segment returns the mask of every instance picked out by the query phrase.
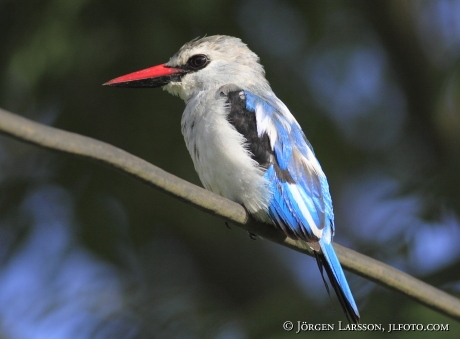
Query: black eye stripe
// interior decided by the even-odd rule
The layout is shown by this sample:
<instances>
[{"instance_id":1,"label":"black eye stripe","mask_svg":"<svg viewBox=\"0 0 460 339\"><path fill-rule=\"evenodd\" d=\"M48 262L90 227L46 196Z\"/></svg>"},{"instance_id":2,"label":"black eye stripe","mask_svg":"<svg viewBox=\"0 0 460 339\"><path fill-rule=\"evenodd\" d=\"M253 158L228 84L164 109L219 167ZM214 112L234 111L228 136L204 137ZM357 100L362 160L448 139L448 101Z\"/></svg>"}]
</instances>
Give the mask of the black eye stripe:
<instances>
[{"instance_id":1,"label":"black eye stripe","mask_svg":"<svg viewBox=\"0 0 460 339\"><path fill-rule=\"evenodd\" d=\"M167 67L172 67L181 69L185 71L184 75L187 73L194 72L204 68L208 65L211 61L207 55L203 54L197 54L190 57L189 58L185 64L181 65L172 65Z\"/></svg>"}]
</instances>

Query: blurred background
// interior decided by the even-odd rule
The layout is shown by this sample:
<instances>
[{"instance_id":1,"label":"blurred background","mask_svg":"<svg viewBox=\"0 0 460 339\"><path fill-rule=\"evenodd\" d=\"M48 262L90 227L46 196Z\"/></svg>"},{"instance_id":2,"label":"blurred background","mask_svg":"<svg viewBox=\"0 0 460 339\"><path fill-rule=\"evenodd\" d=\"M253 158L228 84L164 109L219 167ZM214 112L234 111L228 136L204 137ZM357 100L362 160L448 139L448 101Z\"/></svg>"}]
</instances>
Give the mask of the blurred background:
<instances>
[{"instance_id":1,"label":"blurred background","mask_svg":"<svg viewBox=\"0 0 460 339\"><path fill-rule=\"evenodd\" d=\"M199 182L179 129L184 103L160 90L104 88L101 84L115 77L167 61L182 44L198 36L220 34L238 36L259 55L273 89L295 115L312 144L329 180L336 214L336 242L383 261L457 296L460 288L460 1L440 0L415 1L173 0L166 1L50 0L0 0L0 107L31 119L113 144L199 186ZM282 331L283 321L336 324L346 320L334 294L329 298L313 259L260 239L253 241L239 228L227 229L223 222L96 162L44 150L0 135L0 338L293 338L294 333ZM388 291L351 273L346 273L365 324L449 323L450 332L396 332L391 338L429 337L458 338L460 324L392 291ZM309 337L383 337L389 334L377 332L335 332L308 332Z\"/></svg>"}]
</instances>

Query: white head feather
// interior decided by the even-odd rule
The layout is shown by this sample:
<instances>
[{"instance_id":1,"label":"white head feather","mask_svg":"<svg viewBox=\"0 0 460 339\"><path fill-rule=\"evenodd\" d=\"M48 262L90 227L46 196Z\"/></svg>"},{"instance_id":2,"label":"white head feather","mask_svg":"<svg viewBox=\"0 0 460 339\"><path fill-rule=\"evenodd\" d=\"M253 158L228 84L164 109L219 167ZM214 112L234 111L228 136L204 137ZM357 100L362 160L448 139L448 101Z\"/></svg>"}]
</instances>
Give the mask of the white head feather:
<instances>
[{"instance_id":1,"label":"white head feather","mask_svg":"<svg viewBox=\"0 0 460 339\"><path fill-rule=\"evenodd\" d=\"M167 66L178 67L185 65L191 56L201 54L206 55L210 62L205 68L192 72L188 73L182 77L181 81L172 81L163 88L171 93L178 96L187 101L201 91L215 88L216 89L225 84L244 84L246 89L254 93L263 93L272 92L270 87L265 77L265 72L262 65L259 62L259 57L246 46L240 39L233 37L221 35L217 35L190 41L181 47L179 51L166 63Z\"/></svg>"}]
</instances>

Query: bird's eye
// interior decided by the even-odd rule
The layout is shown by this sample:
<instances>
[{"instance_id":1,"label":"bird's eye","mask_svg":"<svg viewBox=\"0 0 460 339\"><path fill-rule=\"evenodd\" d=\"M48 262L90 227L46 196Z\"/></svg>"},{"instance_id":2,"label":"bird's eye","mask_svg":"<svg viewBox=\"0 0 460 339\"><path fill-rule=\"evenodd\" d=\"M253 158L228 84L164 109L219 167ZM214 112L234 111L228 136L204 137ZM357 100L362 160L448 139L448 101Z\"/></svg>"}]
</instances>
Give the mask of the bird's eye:
<instances>
[{"instance_id":1,"label":"bird's eye","mask_svg":"<svg viewBox=\"0 0 460 339\"><path fill-rule=\"evenodd\" d=\"M207 64L209 61L208 57L207 56L202 54L197 54L199 55L195 55L189 58L188 63L191 68L196 69L200 69L207 65Z\"/></svg>"}]
</instances>

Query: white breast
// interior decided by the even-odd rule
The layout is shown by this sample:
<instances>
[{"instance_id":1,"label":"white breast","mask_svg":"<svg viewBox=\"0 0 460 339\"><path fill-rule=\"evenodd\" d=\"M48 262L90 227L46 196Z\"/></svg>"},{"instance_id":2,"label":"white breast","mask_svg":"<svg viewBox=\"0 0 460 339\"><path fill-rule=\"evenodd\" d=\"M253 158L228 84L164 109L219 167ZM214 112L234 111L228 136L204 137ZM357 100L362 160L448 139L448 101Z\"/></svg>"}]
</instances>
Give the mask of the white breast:
<instances>
[{"instance_id":1,"label":"white breast","mask_svg":"<svg viewBox=\"0 0 460 339\"><path fill-rule=\"evenodd\" d=\"M245 139L226 119L228 112L225 106L225 98L220 97L213 91L202 91L188 102L182 117L182 133L200 179L205 188L226 198L243 204L250 213L259 215L266 213L271 195L266 181L263 177L263 170L259 166L257 162L252 159L249 152L245 146Z\"/></svg>"}]
</instances>

